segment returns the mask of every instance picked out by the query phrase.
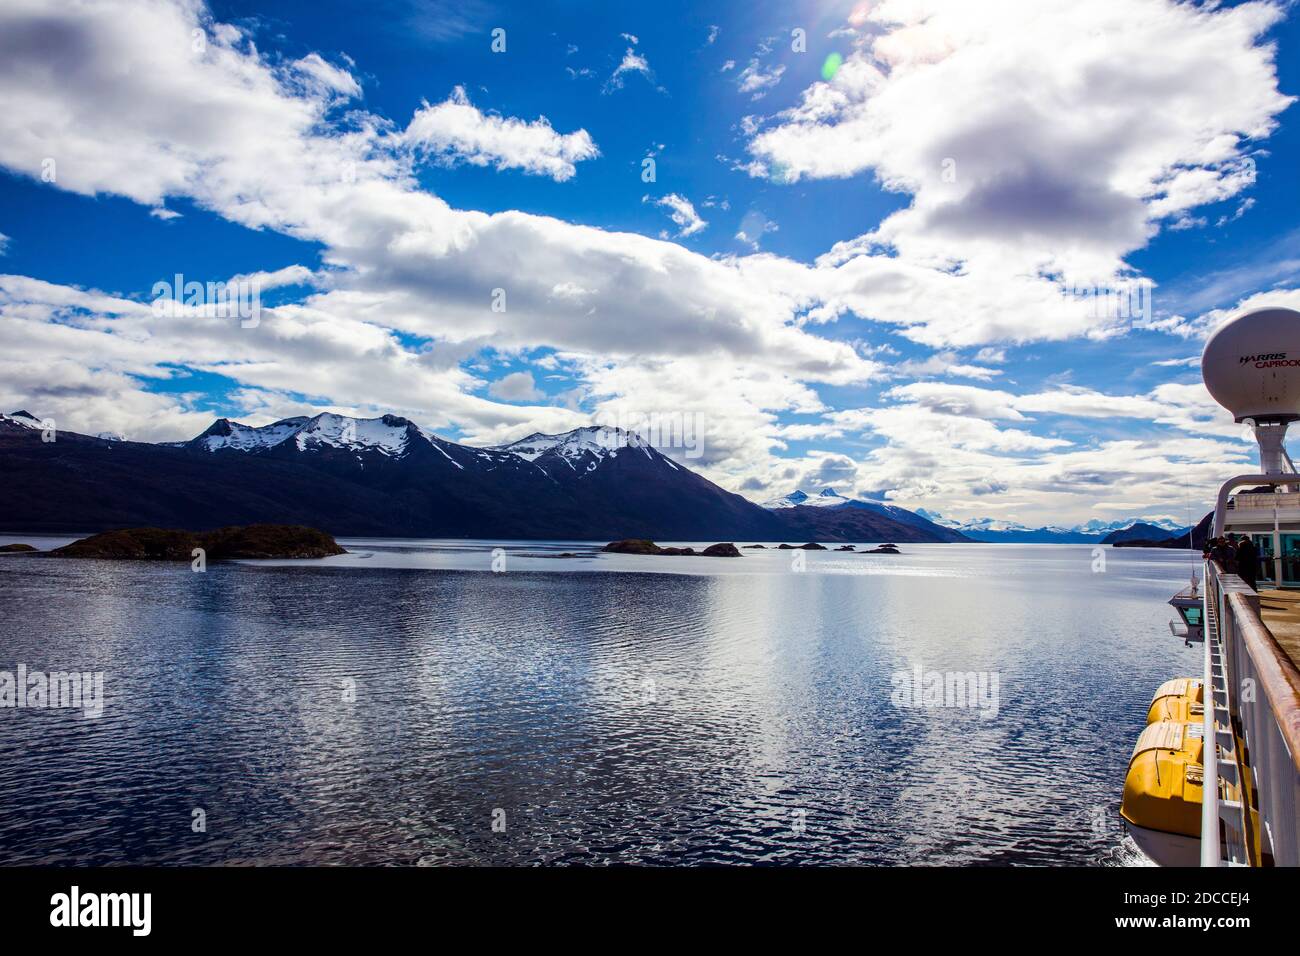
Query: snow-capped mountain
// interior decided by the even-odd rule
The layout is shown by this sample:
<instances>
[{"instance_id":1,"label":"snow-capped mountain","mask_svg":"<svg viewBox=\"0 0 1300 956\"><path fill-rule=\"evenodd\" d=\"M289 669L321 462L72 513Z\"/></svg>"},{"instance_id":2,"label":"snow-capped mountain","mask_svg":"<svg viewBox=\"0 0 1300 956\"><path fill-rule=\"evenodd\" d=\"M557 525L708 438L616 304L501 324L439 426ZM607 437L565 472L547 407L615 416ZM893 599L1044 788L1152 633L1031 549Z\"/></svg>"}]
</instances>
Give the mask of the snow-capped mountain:
<instances>
[{"instance_id":1,"label":"snow-capped mountain","mask_svg":"<svg viewBox=\"0 0 1300 956\"><path fill-rule=\"evenodd\" d=\"M211 452L222 450L246 451L273 447L295 435L309 420L304 417L287 419L264 426L249 426L223 418L218 420L203 433L188 443L173 443L179 445L189 444L194 447Z\"/></svg>"},{"instance_id":2,"label":"snow-capped mountain","mask_svg":"<svg viewBox=\"0 0 1300 956\"><path fill-rule=\"evenodd\" d=\"M327 412L254 426L223 418L190 441L153 444L125 441L106 432L94 437L59 431L56 442L43 442L44 422L25 409L0 418L0 500L28 502L22 514L7 523L25 530L73 530L148 525L201 529L259 521L304 523L338 534L588 539L643 537L682 540L720 539L925 542L974 540L995 541L1091 542L1138 523L1139 519L1034 529L991 517L958 523L928 512L846 497L829 488L811 496L800 489L759 506L724 490L660 453L637 435L615 428L589 426L556 435L537 434L499 447L477 448L448 441L395 414L363 419ZM1173 532L1180 530L1171 518L1140 519Z\"/></svg>"},{"instance_id":3,"label":"snow-capped mountain","mask_svg":"<svg viewBox=\"0 0 1300 956\"><path fill-rule=\"evenodd\" d=\"M576 469L579 462L584 465L616 457L622 449L637 450L650 459L652 448L639 436L616 427L586 426L565 433L554 435L535 433L521 440L496 447L530 461L546 456L552 456Z\"/></svg>"},{"instance_id":4,"label":"snow-capped mountain","mask_svg":"<svg viewBox=\"0 0 1300 956\"><path fill-rule=\"evenodd\" d=\"M404 474L414 474L417 464L433 473L450 471L473 475L498 471L531 476L535 481L544 478L544 473L524 458L501 450L472 448L442 438L423 429L404 417L389 415L365 419L324 412L313 417L293 417L262 426L250 426L222 418L194 439L174 445L221 456L240 454L301 461L342 476L353 476L362 470L398 478Z\"/></svg>"},{"instance_id":5,"label":"snow-capped mountain","mask_svg":"<svg viewBox=\"0 0 1300 956\"><path fill-rule=\"evenodd\" d=\"M779 514L790 512L803 516L804 522L820 528L834 527L836 522L847 540L856 540L853 534L854 526L861 526L863 512L877 518L877 528L883 522L898 526L893 535L896 539L906 541L960 541L965 539L961 533L932 522L921 514L896 506L846 497L830 488L825 488L813 497L801 490L763 502L763 507ZM821 517L815 519L807 512L813 508Z\"/></svg>"},{"instance_id":6,"label":"snow-capped mountain","mask_svg":"<svg viewBox=\"0 0 1300 956\"><path fill-rule=\"evenodd\" d=\"M433 438L406 419L390 415L372 419L362 419L324 412L313 417L293 417L262 426L249 426L222 417L189 444L213 453L220 450L253 451L273 448L290 441L299 452L315 447L377 452L392 457L400 456L407 451L412 439L432 442Z\"/></svg>"},{"instance_id":7,"label":"snow-capped mountain","mask_svg":"<svg viewBox=\"0 0 1300 956\"><path fill-rule=\"evenodd\" d=\"M1167 531L1172 535L1185 532L1186 528L1167 516L1143 518L1138 517L1109 521L1094 520L1068 527L1051 525L1032 528L1016 522L986 517L961 521L952 520L934 512L918 509L919 514L940 525L957 530L975 541L1013 543L1097 543L1115 532L1121 532L1138 525L1150 525Z\"/></svg>"},{"instance_id":8,"label":"snow-capped mountain","mask_svg":"<svg viewBox=\"0 0 1300 956\"><path fill-rule=\"evenodd\" d=\"M581 428L559 435L536 435L502 448L476 448L443 439L396 415L363 419L327 413L253 426L222 418L190 441L159 444L115 442L60 431L57 443L42 444L38 418L27 414L0 421L0 500L39 499L21 515L0 515L0 523L29 530L87 530L148 525L202 530L223 525L265 522L309 524L339 535L611 540L634 536L676 540L772 540L786 537L791 530L770 513L668 459L637 436L613 429Z\"/></svg>"},{"instance_id":9,"label":"snow-capped mountain","mask_svg":"<svg viewBox=\"0 0 1300 956\"><path fill-rule=\"evenodd\" d=\"M771 499L763 503L763 507L771 509L778 509L803 506L808 507L838 507L853 504L852 500L840 495L828 487L816 496L810 496L801 490L797 490L787 495Z\"/></svg>"},{"instance_id":10,"label":"snow-capped mountain","mask_svg":"<svg viewBox=\"0 0 1300 956\"><path fill-rule=\"evenodd\" d=\"M1094 519L1082 524L1074 526L1071 530L1092 533L1106 534L1115 531L1125 530L1137 524L1147 524L1167 531L1182 533L1188 529L1186 523L1166 515L1158 516L1136 516L1105 522L1098 519Z\"/></svg>"},{"instance_id":11,"label":"snow-capped mountain","mask_svg":"<svg viewBox=\"0 0 1300 956\"><path fill-rule=\"evenodd\" d=\"M40 420L25 410L20 410L9 414L0 414L0 423L3 423L18 427L41 430L43 426Z\"/></svg>"}]
</instances>

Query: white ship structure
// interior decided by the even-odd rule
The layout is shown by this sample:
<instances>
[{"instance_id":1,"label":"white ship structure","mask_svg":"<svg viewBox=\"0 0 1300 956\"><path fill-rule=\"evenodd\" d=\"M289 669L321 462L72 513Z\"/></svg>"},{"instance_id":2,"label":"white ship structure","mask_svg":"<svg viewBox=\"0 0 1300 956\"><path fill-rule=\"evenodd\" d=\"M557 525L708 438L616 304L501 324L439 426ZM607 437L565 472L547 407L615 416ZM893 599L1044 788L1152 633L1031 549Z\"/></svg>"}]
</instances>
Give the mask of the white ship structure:
<instances>
[{"instance_id":1,"label":"white ship structure","mask_svg":"<svg viewBox=\"0 0 1300 956\"><path fill-rule=\"evenodd\" d=\"M1245 427L1252 427L1260 450L1260 472L1232 477L1219 490L1210 537L1250 538L1258 557L1257 568L1241 568L1210 553L1203 563L1203 588L1195 580L1170 601L1181 619L1170 627L1185 642L1203 644L1202 674L1170 679L1158 689L1129 763L1120 810L1127 830L1145 854L1161 865L1242 866L1300 866L1300 508L1300 477L1283 444L1289 424L1300 418L1300 311L1266 309L1241 315L1220 327L1207 342L1201 365L1206 388Z\"/></svg>"}]
</instances>

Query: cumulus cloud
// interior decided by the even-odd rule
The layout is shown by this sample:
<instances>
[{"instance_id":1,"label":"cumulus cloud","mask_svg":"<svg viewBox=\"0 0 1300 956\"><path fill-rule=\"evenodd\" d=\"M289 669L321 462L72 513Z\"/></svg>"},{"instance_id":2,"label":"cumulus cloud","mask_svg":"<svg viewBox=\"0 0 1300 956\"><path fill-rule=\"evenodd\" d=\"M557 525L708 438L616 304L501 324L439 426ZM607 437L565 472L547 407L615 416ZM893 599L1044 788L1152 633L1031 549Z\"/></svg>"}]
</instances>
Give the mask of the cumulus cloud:
<instances>
[{"instance_id":1,"label":"cumulus cloud","mask_svg":"<svg viewBox=\"0 0 1300 956\"><path fill-rule=\"evenodd\" d=\"M1160 227L1192 209L1242 193L1255 179L1252 143L1269 135L1291 99L1278 92L1274 48L1262 39L1283 13L1275 1L1217 7L1158 0L1009 0L988 5L946 0L925 3L885 0L862 13L870 28L831 80L810 85L799 103L750 138L748 172L782 182L873 174L886 189L908 194L912 200L870 233L834 249L819 264L836 267L832 284L843 293L833 307L905 326L909 337L934 346L1113 334L1128 323L1061 299L1064 285L1116 283L1134 275L1124 256L1144 246Z\"/></svg>"},{"instance_id":2,"label":"cumulus cloud","mask_svg":"<svg viewBox=\"0 0 1300 956\"><path fill-rule=\"evenodd\" d=\"M320 89L338 94L346 99L361 95L361 87L350 72L327 62L318 54L313 52L294 62L293 66L306 78Z\"/></svg>"},{"instance_id":3,"label":"cumulus cloud","mask_svg":"<svg viewBox=\"0 0 1300 956\"><path fill-rule=\"evenodd\" d=\"M525 371L520 371L505 375L491 384L488 390L490 395L508 402L528 402L537 401L544 398L544 393L537 388L532 373Z\"/></svg>"},{"instance_id":4,"label":"cumulus cloud","mask_svg":"<svg viewBox=\"0 0 1300 956\"><path fill-rule=\"evenodd\" d=\"M1226 473L1243 468L1254 450L1200 385L1163 385L1142 396L1105 395L1082 389L1058 389L1022 395L972 386L921 382L889 389L882 406L836 411L827 416L842 436L868 435L883 441L860 461L856 479L860 492L887 488L889 499L908 507L930 507L941 501L946 515L967 518L991 516L1039 524L1080 521L1109 510L1153 507L1196 520ZM1131 439L1082 441L1031 432L1030 427L1046 415L1075 422L1129 417L1135 420L1156 416L1141 436ZM1118 489L1133 489L1135 500L1120 502L1108 499Z\"/></svg>"},{"instance_id":5,"label":"cumulus cloud","mask_svg":"<svg viewBox=\"0 0 1300 956\"><path fill-rule=\"evenodd\" d=\"M1000 369L963 362L955 352L937 352L925 359L914 359L892 365L890 373L896 376L923 378L938 376L960 377L985 381L990 380L1002 374Z\"/></svg>"},{"instance_id":6,"label":"cumulus cloud","mask_svg":"<svg viewBox=\"0 0 1300 956\"><path fill-rule=\"evenodd\" d=\"M566 134L557 133L544 116L532 122L483 113L472 105L463 87L457 86L447 100L435 105L426 105L416 112L404 134L404 141L427 155L447 164L462 162L501 169L520 169L529 174L544 175L561 182L572 178L576 171L575 163L598 157L598 149L585 128Z\"/></svg>"}]
</instances>

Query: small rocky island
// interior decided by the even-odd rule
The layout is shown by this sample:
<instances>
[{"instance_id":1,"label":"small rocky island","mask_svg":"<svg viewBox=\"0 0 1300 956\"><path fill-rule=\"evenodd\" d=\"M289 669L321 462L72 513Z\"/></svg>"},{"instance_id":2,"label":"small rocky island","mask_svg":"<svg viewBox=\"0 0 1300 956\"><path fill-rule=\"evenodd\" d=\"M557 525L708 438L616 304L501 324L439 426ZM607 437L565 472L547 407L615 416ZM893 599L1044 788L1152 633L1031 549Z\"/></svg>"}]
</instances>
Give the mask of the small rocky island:
<instances>
[{"instance_id":1,"label":"small rocky island","mask_svg":"<svg viewBox=\"0 0 1300 956\"><path fill-rule=\"evenodd\" d=\"M698 552L692 548L660 547L652 541L644 539L625 539L607 544L602 550L611 553L663 556L742 557L739 551L733 543L721 543L712 545Z\"/></svg>"},{"instance_id":2,"label":"small rocky island","mask_svg":"<svg viewBox=\"0 0 1300 956\"><path fill-rule=\"evenodd\" d=\"M794 550L821 551L829 550L824 546L815 542L811 542L799 546L795 546L783 543L778 546L778 550Z\"/></svg>"},{"instance_id":3,"label":"small rocky island","mask_svg":"<svg viewBox=\"0 0 1300 956\"><path fill-rule=\"evenodd\" d=\"M865 550L858 553L867 554L888 554L897 555L901 553L895 544L882 544L871 550Z\"/></svg>"},{"instance_id":4,"label":"small rocky island","mask_svg":"<svg viewBox=\"0 0 1300 956\"><path fill-rule=\"evenodd\" d=\"M194 549L203 549L207 560L289 558L299 559L318 558L347 553L328 533L307 526L257 524L245 526L235 526L204 532L151 528L124 529L93 535L49 552L54 557L171 561L192 561Z\"/></svg>"},{"instance_id":5,"label":"small rocky island","mask_svg":"<svg viewBox=\"0 0 1300 956\"><path fill-rule=\"evenodd\" d=\"M23 543L12 543L0 546L0 554L13 553L33 553L39 550L31 545Z\"/></svg>"}]
</instances>

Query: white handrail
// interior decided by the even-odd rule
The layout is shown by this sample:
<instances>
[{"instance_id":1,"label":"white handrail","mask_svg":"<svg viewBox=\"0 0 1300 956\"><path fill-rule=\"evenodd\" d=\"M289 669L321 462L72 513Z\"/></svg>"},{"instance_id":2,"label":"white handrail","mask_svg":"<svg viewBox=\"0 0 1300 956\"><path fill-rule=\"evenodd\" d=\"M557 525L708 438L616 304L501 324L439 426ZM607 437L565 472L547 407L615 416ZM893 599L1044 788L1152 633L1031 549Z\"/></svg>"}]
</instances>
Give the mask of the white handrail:
<instances>
[{"instance_id":1,"label":"white handrail","mask_svg":"<svg viewBox=\"0 0 1300 956\"><path fill-rule=\"evenodd\" d=\"M1205 742L1201 832L1201 865L1220 866L1229 862L1300 867L1300 672L1261 619L1259 594L1236 575L1226 573L1211 560L1205 563L1206 587L1203 609L1206 619L1204 732ZM1224 776L1217 760L1220 728L1216 709L1221 699L1228 709L1222 732L1229 735L1224 763L1233 758L1229 780L1240 792L1228 806L1219 799L1219 780ZM1221 847L1221 826L1227 849Z\"/></svg>"}]
</instances>

